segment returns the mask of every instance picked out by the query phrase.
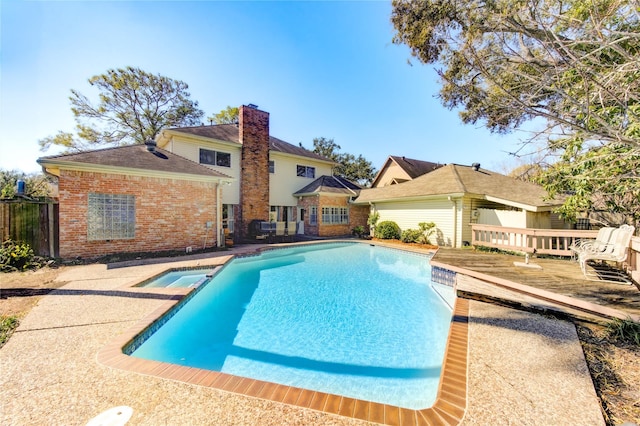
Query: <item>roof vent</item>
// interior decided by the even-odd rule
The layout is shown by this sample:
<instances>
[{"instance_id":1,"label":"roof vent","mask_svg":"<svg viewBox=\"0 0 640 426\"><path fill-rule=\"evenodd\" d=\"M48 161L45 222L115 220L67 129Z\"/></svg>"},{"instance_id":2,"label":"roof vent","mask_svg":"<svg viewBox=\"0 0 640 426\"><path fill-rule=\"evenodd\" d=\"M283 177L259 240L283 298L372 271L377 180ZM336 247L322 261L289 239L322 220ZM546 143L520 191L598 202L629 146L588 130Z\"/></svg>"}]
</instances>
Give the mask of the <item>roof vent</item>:
<instances>
[{"instance_id":1,"label":"roof vent","mask_svg":"<svg viewBox=\"0 0 640 426\"><path fill-rule=\"evenodd\" d=\"M149 152L154 152L156 148L156 143L154 140L148 139L150 140L146 140L145 143L146 147Z\"/></svg>"},{"instance_id":2,"label":"roof vent","mask_svg":"<svg viewBox=\"0 0 640 426\"><path fill-rule=\"evenodd\" d=\"M480 163L474 163L472 164L472 168L474 171L478 171L480 168Z\"/></svg>"},{"instance_id":3,"label":"roof vent","mask_svg":"<svg viewBox=\"0 0 640 426\"><path fill-rule=\"evenodd\" d=\"M257 109L259 107L256 105L251 103L246 106L253 109Z\"/></svg>"}]
</instances>

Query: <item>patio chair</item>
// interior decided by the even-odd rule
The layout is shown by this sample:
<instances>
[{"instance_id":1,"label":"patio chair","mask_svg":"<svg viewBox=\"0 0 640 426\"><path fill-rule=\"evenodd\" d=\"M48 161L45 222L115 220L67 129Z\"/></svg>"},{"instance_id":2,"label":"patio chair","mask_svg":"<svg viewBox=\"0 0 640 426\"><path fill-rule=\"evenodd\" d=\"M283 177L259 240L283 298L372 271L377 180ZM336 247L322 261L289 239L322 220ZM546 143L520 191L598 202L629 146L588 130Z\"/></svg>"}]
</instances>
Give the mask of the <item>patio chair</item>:
<instances>
[{"instance_id":1,"label":"patio chair","mask_svg":"<svg viewBox=\"0 0 640 426\"><path fill-rule=\"evenodd\" d=\"M277 240L281 241L284 239L285 235L285 222L276 222L275 235Z\"/></svg>"},{"instance_id":2,"label":"patio chair","mask_svg":"<svg viewBox=\"0 0 640 426\"><path fill-rule=\"evenodd\" d=\"M613 263L618 267L627 259L629 244L635 230L634 226L626 225L622 225L611 233L609 240L606 244L598 243L587 243L583 244L582 250L578 255L578 260L580 264L582 272L586 279L596 281L616 282L617 283L622 282L631 283L631 281L622 270L606 268L607 263ZM587 268L589 262L594 265L592 270Z\"/></svg>"},{"instance_id":3,"label":"patio chair","mask_svg":"<svg viewBox=\"0 0 640 426\"><path fill-rule=\"evenodd\" d=\"M587 248L594 250L598 250L598 247L602 247L614 239L612 236L616 234L617 228L609 227L602 227L599 231L595 239L576 239L574 243L568 247L572 251L572 258L576 258L582 252Z\"/></svg>"},{"instance_id":4,"label":"patio chair","mask_svg":"<svg viewBox=\"0 0 640 426\"><path fill-rule=\"evenodd\" d=\"M290 241L293 242L296 234L297 228L297 222L295 221L288 221L287 224L287 237L288 235Z\"/></svg>"}]
</instances>

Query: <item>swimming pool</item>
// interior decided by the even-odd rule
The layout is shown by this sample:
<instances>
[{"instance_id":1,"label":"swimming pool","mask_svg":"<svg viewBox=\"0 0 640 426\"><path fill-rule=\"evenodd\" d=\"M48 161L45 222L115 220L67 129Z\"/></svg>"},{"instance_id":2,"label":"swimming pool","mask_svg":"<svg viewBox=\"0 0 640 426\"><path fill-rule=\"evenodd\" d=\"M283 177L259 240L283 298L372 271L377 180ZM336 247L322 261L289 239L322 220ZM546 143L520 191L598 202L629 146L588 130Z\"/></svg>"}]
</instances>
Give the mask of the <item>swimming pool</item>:
<instances>
[{"instance_id":1,"label":"swimming pool","mask_svg":"<svg viewBox=\"0 0 640 426\"><path fill-rule=\"evenodd\" d=\"M176 311L161 325L154 325L152 334L142 342L137 340L127 351L131 356L223 372L234 375L413 409L428 408L435 400L451 316L450 307L431 289L429 257L357 243L334 243L268 251L259 256L233 260Z\"/></svg>"}]
</instances>

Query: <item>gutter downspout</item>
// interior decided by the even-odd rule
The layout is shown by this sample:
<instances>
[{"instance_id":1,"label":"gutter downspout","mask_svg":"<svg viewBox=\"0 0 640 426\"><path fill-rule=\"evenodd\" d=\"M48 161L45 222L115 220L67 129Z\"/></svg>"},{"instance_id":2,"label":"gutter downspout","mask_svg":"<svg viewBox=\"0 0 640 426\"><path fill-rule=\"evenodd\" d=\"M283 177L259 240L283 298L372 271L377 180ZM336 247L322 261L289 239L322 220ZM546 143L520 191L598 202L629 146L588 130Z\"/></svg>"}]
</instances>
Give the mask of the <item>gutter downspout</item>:
<instances>
[{"instance_id":1,"label":"gutter downspout","mask_svg":"<svg viewBox=\"0 0 640 426\"><path fill-rule=\"evenodd\" d=\"M222 227L222 206L221 202L222 198L222 186L220 182L216 183L216 225L217 243L217 247L220 248L224 246L224 231Z\"/></svg>"}]
</instances>

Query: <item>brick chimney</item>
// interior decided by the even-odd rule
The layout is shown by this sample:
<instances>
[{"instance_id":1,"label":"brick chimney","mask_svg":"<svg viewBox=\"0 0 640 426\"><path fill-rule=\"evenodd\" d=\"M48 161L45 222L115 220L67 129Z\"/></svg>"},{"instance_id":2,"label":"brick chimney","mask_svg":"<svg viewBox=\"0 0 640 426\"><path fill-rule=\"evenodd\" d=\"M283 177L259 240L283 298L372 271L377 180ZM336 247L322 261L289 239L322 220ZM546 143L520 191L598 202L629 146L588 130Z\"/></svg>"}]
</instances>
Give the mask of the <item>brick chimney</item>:
<instances>
[{"instance_id":1,"label":"brick chimney","mask_svg":"<svg viewBox=\"0 0 640 426\"><path fill-rule=\"evenodd\" d=\"M259 110L252 104L239 107L239 137L242 148L240 186L240 227L238 228L241 232L240 239L248 234L248 227L252 220L256 219L265 221L269 220L269 169L268 165L269 157L269 113Z\"/></svg>"}]
</instances>

